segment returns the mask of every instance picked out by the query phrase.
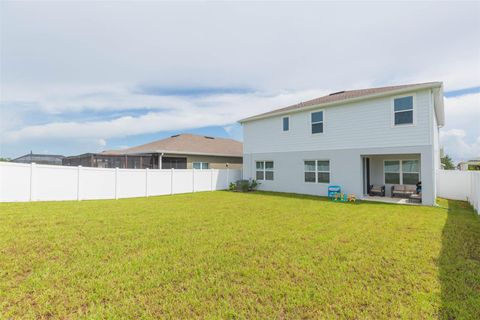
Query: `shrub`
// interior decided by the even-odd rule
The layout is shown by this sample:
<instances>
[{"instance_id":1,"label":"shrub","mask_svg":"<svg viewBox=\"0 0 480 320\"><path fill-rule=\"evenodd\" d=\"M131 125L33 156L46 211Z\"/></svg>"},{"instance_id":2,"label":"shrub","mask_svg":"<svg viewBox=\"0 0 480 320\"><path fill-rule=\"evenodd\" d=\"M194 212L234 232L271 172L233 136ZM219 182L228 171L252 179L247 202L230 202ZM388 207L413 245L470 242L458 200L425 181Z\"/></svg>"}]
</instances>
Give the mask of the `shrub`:
<instances>
[{"instance_id":1,"label":"shrub","mask_svg":"<svg viewBox=\"0 0 480 320\"><path fill-rule=\"evenodd\" d=\"M246 192L250 191L249 190L249 181L247 180L238 180L236 183L236 187L237 191Z\"/></svg>"},{"instance_id":2,"label":"shrub","mask_svg":"<svg viewBox=\"0 0 480 320\"><path fill-rule=\"evenodd\" d=\"M256 180L251 180L249 187L250 192L251 191L255 191L257 188L259 184Z\"/></svg>"}]
</instances>

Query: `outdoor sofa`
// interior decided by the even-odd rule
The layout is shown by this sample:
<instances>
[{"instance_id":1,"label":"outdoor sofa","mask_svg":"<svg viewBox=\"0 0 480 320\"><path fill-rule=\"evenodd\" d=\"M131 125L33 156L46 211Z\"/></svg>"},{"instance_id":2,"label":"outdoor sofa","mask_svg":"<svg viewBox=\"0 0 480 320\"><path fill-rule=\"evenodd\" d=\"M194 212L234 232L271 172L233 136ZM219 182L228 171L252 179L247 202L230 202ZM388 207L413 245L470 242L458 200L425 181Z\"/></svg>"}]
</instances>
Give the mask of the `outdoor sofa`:
<instances>
[{"instance_id":1,"label":"outdoor sofa","mask_svg":"<svg viewBox=\"0 0 480 320\"><path fill-rule=\"evenodd\" d=\"M372 196L376 196L374 195L381 196L385 196L385 186L383 185L370 185L369 190L369 195Z\"/></svg>"},{"instance_id":2,"label":"outdoor sofa","mask_svg":"<svg viewBox=\"0 0 480 320\"><path fill-rule=\"evenodd\" d=\"M391 196L393 197L397 196L398 197L406 198L410 198L412 195L417 194L417 189L415 185L393 185L391 188Z\"/></svg>"}]
</instances>

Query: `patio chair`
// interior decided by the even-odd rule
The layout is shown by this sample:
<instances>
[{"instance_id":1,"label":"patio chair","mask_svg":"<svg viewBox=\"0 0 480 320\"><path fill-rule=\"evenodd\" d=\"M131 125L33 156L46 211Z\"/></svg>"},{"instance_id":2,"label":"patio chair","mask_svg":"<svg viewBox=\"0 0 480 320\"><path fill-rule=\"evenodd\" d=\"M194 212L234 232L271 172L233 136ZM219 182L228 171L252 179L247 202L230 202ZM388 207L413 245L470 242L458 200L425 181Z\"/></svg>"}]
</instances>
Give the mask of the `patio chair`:
<instances>
[{"instance_id":1,"label":"patio chair","mask_svg":"<svg viewBox=\"0 0 480 320\"><path fill-rule=\"evenodd\" d=\"M385 186L383 185L370 185L369 189L369 193L367 193L371 196L375 196L376 195L381 196L385 196Z\"/></svg>"}]
</instances>

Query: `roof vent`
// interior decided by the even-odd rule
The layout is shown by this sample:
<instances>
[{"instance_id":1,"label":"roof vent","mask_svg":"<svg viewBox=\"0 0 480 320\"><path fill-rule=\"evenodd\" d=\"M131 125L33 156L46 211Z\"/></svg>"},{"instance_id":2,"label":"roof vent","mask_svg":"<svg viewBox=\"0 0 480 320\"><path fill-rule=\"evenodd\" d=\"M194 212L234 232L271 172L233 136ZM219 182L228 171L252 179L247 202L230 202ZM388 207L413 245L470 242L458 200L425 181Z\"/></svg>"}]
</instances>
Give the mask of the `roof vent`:
<instances>
[{"instance_id":1,"label":"roof vent","mask_svg":"<svg viewBox=\"0 0 480 320\"><path fill-rule=\"evenodd\" d=\"M180 136L180 134L175 134L177 135L172 135L171 138L174 138Z\"/></svg>"},{"instance_id":2,"label":"roof vent","mask_svg":"<svg viewBox=\"0 0 480 320\"><path fill-rule=\"evenodd\" d=\"M207 139L216 139L214 137L208 136L203 136Z\"/></svg>"},{"instance_id":3,"label":"roof vent","mask_svg":"<svg viewBox=\"0 0 480 320\"><path fill-rule=\"evenodd\" d=\"M344 91L340 91L329 94L329 96L337 95L338 94L345 93L345 89Z\"/></svg>"}]
</instances>

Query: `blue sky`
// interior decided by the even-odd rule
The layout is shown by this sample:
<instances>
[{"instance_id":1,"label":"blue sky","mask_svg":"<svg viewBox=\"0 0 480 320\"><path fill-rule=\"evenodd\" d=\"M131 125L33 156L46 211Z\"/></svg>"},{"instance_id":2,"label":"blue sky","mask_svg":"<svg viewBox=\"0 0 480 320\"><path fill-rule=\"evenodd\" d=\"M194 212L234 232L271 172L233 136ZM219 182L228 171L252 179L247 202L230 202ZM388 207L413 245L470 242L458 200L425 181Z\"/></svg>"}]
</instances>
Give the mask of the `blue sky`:
<instances>
[{"instance_id":1,"label":"blue sky","mask_svg":"<svg viewBox=\"0 0 480 320\"><path fill-rule=\"evenodd\" d=\"M72 3L28 2L0 2L0 156L15 157L28 152L74 154L127 147L185 132L242 139L241 127L235 122L241 118L340 90L442 80L445 86L446 125L441 131L441 142L446 152L458 160L480 157L480 46L478 40L480 3L470 2L414 3L214 3L102 2Z\"/></svg>"}]
</instances>

